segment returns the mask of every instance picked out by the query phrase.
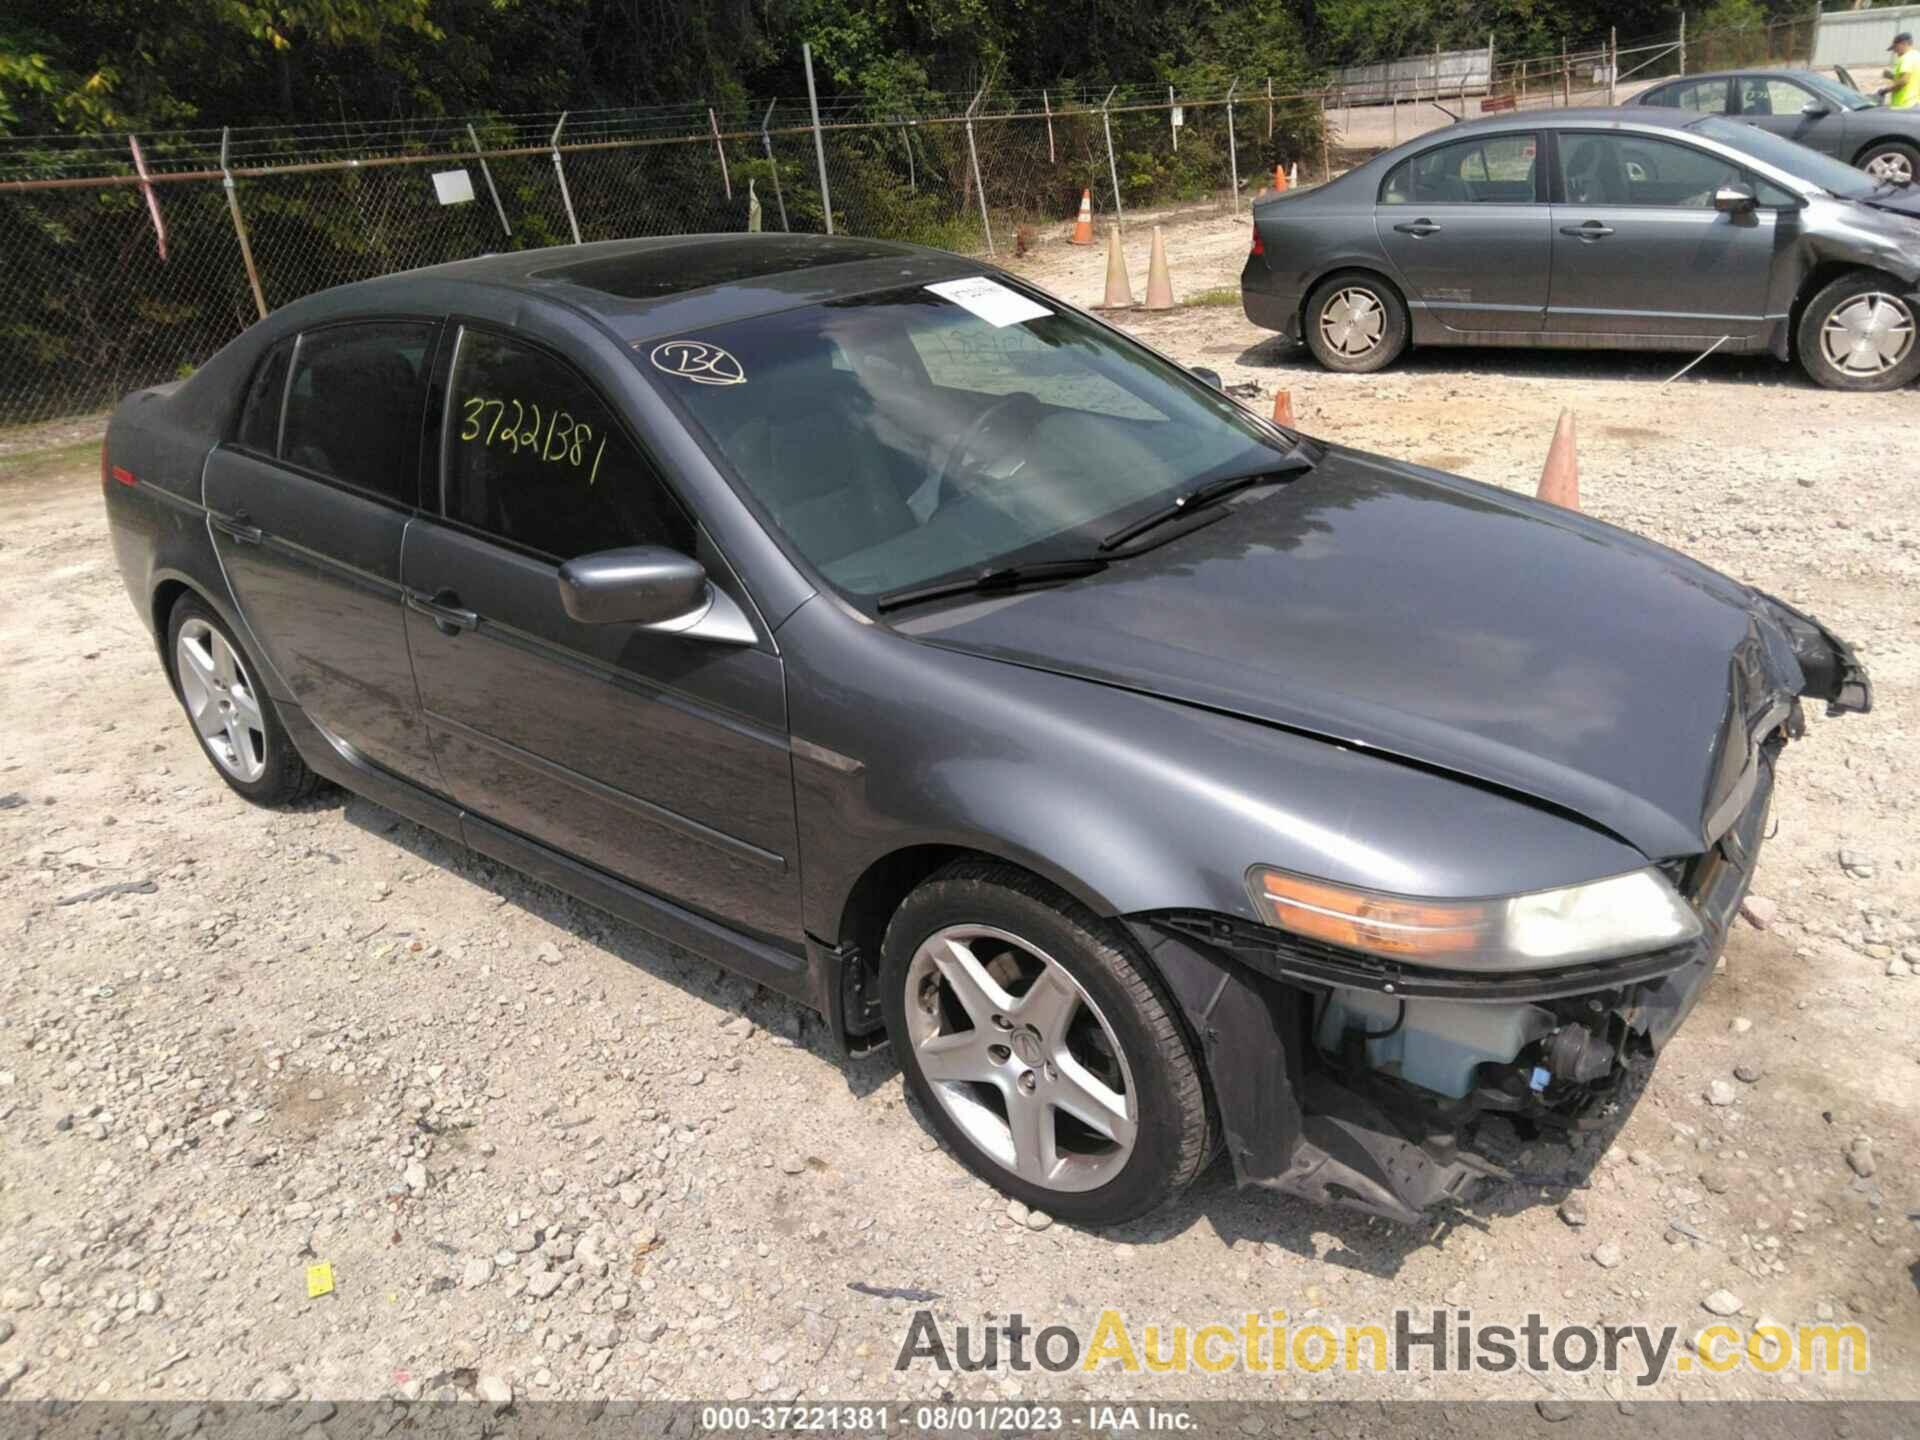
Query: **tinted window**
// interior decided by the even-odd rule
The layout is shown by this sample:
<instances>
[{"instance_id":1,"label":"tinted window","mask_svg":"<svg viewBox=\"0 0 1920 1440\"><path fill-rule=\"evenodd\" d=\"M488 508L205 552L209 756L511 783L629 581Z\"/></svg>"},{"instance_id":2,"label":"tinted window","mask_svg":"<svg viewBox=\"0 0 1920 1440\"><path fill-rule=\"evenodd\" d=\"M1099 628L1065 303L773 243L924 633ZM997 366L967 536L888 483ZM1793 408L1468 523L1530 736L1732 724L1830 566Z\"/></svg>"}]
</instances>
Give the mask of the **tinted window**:
<instances>
[{"instance_id":1,"label":"tinted window","mask_svg":"<svg viewBox=\"0 0 1920 1440\"><path fill-rule=\"evenodd\" d=\"M1816 100L1811 92L1789 81L1762 77L1745 77L1741 84L1741 114L1748 116L1773 116L1800 117L1805 106Z\"/></svg>"},{"instance_id":2,"label":"tinted window","mask_svg":"<svg viewBox=\"0 0 1920 1440\"><path fill-rule=\"evenodd\" d=\"M276 344L259 362L245 396L234 439L236 444L270 456L276 454L279 435L279 425L288 364L293 346L292 339Z\"/></svg>"},{"instance_id":3,"label":"tinted window","mask_svg":"<svg viewBox=\"0 0 1920 1440\"><path fill-rule=\"evenodd\" d=\"M1380 200L1383 204L1496 203L1531 203L1537 198L1535 186L1537 139L1531 132L1448 144L1413 157L1393 170L1383 185Z\"/></svg>"},{"instance_id":4,"label":"tinted window","mask_svg":"<svg viewBox=\"0 0 1920 1440\"><path fill-rule=\"evenodd\" d=\"M1745 183L1744 170L1722 158L1686 145L1636 135L1616 134L1566 134L1561 137L1566 194L1569 204L1582 204L1712 209L1714 191L1728 183Z\"/></svg>"},{"instance_id":5,"label":"tinted window","mask_svg":"<svg viewBox=\"0 0 1920 1440\"><path fill-rule=\"evenodd\" d=\"M425 375L437 327L430 324L382 321L334 326L304 333L296 350L280 455L285 461L410 505L415 499L421 425L425 399Z\"/></svg>"},{"instance_id":6,"label":"tinted window","mask_svg":"<svg viewBox=\"0 0 1920 1440\"><path fill-rule=\"evenodd\" d=\"M643 346L638 357L656 383L684 406L780 531L833 585L863 598L1000 563L1085 554L1110 533L1198 483L1272 467L1291 443L1226 398L1125 338L987 277L889 290L737 321L692 336Z\"/></svg>"},{"instance_id":7,"label":"tinted window","mask_svg":"<svg viewBox=\"0 0 1920 1440\"><path fill-rule=\"evenodd\" d=\"M694 548L693 526L591 388L569 367L540 350L481 330L464 331L456 358L446 428L443 505L450 518L558 560L631 545L663 545L689 554Z\"/></svg>"},{"instance_id":8,"label":"tinted window","mask_svg":"<svg viewBox=\"0 0 1920 1440\"><path fill-rule=\"evenodd\" d=\"M1724 113L1727 107L1730 82L1725 78L1721 78L1665 87L1648 95L1642 103L1712 114Z\"/></svg>"}]
</instances>

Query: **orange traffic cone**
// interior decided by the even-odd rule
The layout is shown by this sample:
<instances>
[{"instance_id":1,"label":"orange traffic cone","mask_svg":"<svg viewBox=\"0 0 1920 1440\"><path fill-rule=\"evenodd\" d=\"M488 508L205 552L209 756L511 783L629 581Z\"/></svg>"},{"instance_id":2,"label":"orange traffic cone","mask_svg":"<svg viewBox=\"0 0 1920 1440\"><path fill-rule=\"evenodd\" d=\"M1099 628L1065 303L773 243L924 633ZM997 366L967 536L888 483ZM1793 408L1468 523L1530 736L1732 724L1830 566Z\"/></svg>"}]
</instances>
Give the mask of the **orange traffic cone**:
<instances>
[{"instance_id":1,"label":"orange traffic cone","mask_svg":"<svg viewBox=\"0 0 1920 1440\"><path fill-rule=\"evenodd\" d=\"M1145 299L1145 309L1162 312L1175 307L1163 235L1160 227L1156 225L1153 230L1149 269Z\"/></svg>"},{"instance_id":2,"label":"orange traffic cone","mask_svg":"<svg viewBox=\"0 0 1920 1440\"><path fill-rule=\"evenodd\" d=\"M1109 227L1106 288L1103 301L1096 309L1106 310L1131 309L1134 303L1117 227Z\"/></svg>"},{"instance_id":3,"label":"orange traffic cone","mask_svg":"<svg viewBox=\"0 0 1920 1440\"><path fill-rule=\"evenodd\" d=\"M1543 470L1537 493L1539 499L1576 511L1580 509L1578 482L1578 471L1574 420L1572 410L1562 410Z\"/></svg>"},{"instance_id":4,"label":"orange traffic cone","mask_svg":"<svg viewBox=\"0 0 1920 1440\"><path fill-rule=\"evenodd\" d=\"M1083 194L1078 213L1070 240L1071 244L1083 246L1092 244L1092 218L1090 189L1083 189Z\"/></svg>"},{"instance_id":5,"label":"orange traffic cone","mask_svg":"<svg viewBox=\"0 0 1920 1440\"><path fill-rule=\"evenodd\" d=\"M1297 423L1295 419L1291 399L1290 390L1280 389L1275 392L1272 417L1275 424L1289 429L1296 428Z\"/></svg>"},{"instance_id":6,"label":"orange traffic cone","mask_svg":"<svg viewBox=\"0 0 1920 1440\"><path fill-rule=\"evenodd\" d=\"M1277 193L1284 193L1288 188L1288 180L1284 165L1275 164L1273 183L1273 190Z\"/></svg>"}]
</instances>

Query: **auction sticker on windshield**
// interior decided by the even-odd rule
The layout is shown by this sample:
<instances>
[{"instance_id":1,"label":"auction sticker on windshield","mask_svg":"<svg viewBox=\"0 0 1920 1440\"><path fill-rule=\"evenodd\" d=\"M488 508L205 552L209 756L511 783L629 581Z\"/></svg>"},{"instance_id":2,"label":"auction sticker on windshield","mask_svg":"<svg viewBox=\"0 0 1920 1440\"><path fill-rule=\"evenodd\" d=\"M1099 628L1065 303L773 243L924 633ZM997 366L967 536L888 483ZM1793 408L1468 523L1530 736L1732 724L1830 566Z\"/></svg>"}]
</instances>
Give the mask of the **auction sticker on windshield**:
<instances>
[{"instance_id":1,"label":"auction sticker on windshield","mask_svg":"<svg viewBox=\"0 0 1920 1440\"><path fill-rule=\"evenodd\" d=\"M986 277L972 277L926 285L926 289L955 303L997 328L1052 315L1051 310Z\"/></svg>"}]
</instances>

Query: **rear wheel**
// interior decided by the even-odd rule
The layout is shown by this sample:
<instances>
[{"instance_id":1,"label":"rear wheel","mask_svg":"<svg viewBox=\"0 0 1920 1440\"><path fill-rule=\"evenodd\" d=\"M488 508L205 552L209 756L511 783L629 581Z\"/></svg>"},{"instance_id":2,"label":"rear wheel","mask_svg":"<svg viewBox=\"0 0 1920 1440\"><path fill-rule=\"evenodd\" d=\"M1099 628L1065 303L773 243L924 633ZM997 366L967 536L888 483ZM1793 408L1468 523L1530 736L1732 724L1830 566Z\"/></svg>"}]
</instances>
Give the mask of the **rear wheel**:
<instances>
[{"instance_id":1,"label":"rear wheel","mask_svg":"<svg viewBox=\"0 0 1920 1440\"><path fill-rule=\"evenodd\" d=\"M1856 161L1857 166L1880 181L1896 184L1911 184L1920 173L1920 147L1905 141L1881 141L1869 146Z\"/></svg>"},{"instance_id":2,"label":"rear wheel","mask_svg":"<svg viewBox=\"0 0 1920 1440\"><path fill-rule=\"evenodd\" d=\"M257 681L258 669L219 616L198 597L186 593L176 603L170 616L168 653L179 697L204 752L224 781L240 795L258 804L281 805L311 795L320 782L295 750L268 695Z\"/></svg>"},{"instance_id":3,"label":"rear wheel","mask_svg":"<svg viewBox=\"0 0 1920 1440\"><path fill-rule=\"evenodd\" d=\"M940 1134L975 1174L1028 1205L1083 1224L1106 1225L1133 1219L1167 1202L1193 1181L1208 1155L1209 1121L1198 1065L1171 1004L1124 934L1035 876L994 863L967 861L938 873L908 897L890 923L883 946L883 1001L907 1085Z\"/></svg>"},{"instance_id":4,"label":"rear wheel","mask_svg":"<svg viewBox=\"0 0 1920 1440\"><path fill-rule=\"evenodd\" d=\"M1308 346L1324 367L1346 373L1372 373L1397 360L1407 346L1410 328L1406 308L1395 291L1381 279L1361 272L1331 276L1314 289L1306 304L1304 333Z\"/></svg>"},{"instance_id":5,"label":"rear wheel","mask_svg":"<svg viewBox=\"0 0 1920 1440\"><path fill-rule=\"evenodd\" d=\"M1814 382L1829 388L1865 391L1893 390L1911 381L1920 371L1920 317L1911 298L1900 293L1892 280L1869 272L1858 272L1838 277L1813 296L1802 312L1795 336L1800 363Z\"/></svg>"}]
</instances>

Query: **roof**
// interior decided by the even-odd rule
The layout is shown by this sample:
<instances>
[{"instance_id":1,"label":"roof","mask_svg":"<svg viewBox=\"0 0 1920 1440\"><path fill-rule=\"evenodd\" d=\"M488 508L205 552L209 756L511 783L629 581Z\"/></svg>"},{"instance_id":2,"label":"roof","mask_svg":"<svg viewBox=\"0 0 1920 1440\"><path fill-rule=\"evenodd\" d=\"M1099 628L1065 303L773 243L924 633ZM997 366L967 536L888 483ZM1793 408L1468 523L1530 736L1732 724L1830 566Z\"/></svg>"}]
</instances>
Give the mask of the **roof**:
<instances>
[{"instance_id":1,"label":"roof","mask_svg":"<svg viewBox=\"0 0 1920 1440\"><path fill-rule=\"evenodd\" d=\"M893 242L821 235L728 233L640 238L494 254L371 279L323 293L360 307L429 290L443 296L468 284L553 301L598 319L630 344L765 312L910 284L981 273L993 266L944 252Z\"/></svg>"},{"instance_id":2,"label":"roof","mask_svg":"<svg viewBox=\"0 0 1920 1440\"><path fill-rule=\"evenodd\" d=\"M1698 112L1673 110L1663 107L1622 106L1618 107L1578 107L1565 109L1508 111L1454 124L1419 136L1418 141L1436 140L1461 134L1519 129L1559 129L1577 127L1589 128L1597 124L1615 124L1681 130L1703 118Z\"/></svg>"},{"instance_id":3,"label":"roof","mask_svg":"<svg viewBox=\"0 0 1920 1440\"><path fill-rule=\"evenodd\" d=\"M1782 66L1750 66L1709 72L1690 72L1683 76L1674 76L1649 86L1643 94L1674 84L1680 84L1706 80L1731 79L1749 76L1802 77L1811 75L1822 78L1817 72L1806 67Z\"/></svg>"}]
</instances>

